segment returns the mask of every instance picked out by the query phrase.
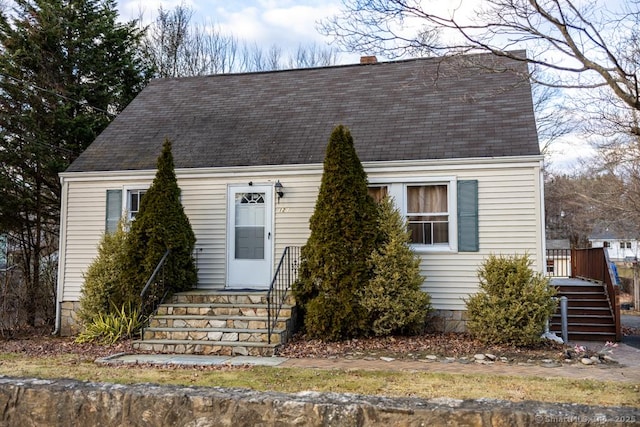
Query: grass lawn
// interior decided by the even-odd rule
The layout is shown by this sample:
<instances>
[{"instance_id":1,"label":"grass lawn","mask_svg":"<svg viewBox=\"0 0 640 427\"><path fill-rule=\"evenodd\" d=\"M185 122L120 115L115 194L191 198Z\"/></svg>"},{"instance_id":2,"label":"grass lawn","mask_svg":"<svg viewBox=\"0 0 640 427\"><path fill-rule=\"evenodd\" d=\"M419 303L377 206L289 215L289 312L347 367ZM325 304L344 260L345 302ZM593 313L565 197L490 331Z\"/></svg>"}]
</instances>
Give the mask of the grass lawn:
<instances>
[{"instance_id":1,"label":"grass lawn","mask_svg":"<svg viewBox=\"0 0 640 427\"><path fill-rule=\"evenodd\" d=\"M621 383L583 380L512 377L496 375L477 375L395 371L330 370L269 367L214 367L162 368L146 366L104 366L93 363L93 359L74 354L35 357L16 353L0 353L0 374L8 376L47 378L70 378L80 380L126 384L131 383L149 383L191 386L212 386L249 388L262 391L269 390L290 393L305 391L331 392L428 398L443 397L462 399L488 398L516 401L528 400L612 406L629 406L640 407L640 384Z\"/></svg>"}]
</instances>

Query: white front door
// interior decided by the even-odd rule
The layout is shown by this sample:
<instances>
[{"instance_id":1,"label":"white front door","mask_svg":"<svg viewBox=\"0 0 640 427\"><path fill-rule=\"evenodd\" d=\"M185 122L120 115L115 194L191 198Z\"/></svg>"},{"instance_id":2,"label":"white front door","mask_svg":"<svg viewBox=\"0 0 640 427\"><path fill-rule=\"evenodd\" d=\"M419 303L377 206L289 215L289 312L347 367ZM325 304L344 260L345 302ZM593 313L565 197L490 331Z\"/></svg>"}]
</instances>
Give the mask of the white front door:
<instances>
[{"instance_id":1,"label":"white front door","mask_svg":"<svg viewBox=\"0 0 640 427\"><path fill-rule=\"evenodd\" d=\"M229 186L228 195L228 263L227 286L231 288L268 288L271 280L272 260L272 237L273 188L269 185L254 185L250 186Z\"/></svg>"}]
</instances>

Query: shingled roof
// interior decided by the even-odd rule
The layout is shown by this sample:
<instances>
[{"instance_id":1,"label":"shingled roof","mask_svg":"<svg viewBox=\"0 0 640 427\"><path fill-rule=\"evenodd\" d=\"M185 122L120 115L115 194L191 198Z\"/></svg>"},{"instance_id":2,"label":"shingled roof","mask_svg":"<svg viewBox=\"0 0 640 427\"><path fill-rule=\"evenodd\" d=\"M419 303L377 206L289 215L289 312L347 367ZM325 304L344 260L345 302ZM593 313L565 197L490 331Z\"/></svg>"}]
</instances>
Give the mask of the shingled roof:
<instances>
[{"instance_id":1,"label":"shingled roof","mask_svg":"<svg viewBox=\"0 0 640 427\"><path fill-rule=\"evenodd\" d=\"M69 168L68 172L154 169L164 138L172 139L176 168L188 168L322 163L329 134L338 123L348 126L354 138L357 152L362 161L474 158L540 155L533 112L530 87L522 77L527 71L526 65L486 54L471 57L419 59L308 69L153 80Z\"/></svg>"}]
</instances>

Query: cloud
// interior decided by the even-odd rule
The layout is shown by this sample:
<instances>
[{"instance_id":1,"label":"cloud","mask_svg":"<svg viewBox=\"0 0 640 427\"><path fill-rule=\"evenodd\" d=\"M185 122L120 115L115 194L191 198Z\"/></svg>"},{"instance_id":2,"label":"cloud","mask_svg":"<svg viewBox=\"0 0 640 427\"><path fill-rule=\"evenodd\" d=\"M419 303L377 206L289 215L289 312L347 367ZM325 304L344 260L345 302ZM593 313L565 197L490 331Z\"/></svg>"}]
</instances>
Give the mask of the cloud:
<instances>
[{"instance_id":1,"label":"cloud","mask_svg":"<svg viewBox=\"0 0 640 427\"><path fill-rule=\"evenodd\" d=\"M279 2L268 0L262 0L251 6L238 9L230 9L234 6L223 6L216 9L216 21L224 33L232 33L239 38L250 43L254 42L265 47L275 44L286 49L302 44L307 44L324 41L323 37L316 31L316 23L318 19L337 13L338 9L337 5L325 4L317 6L309 5L293 5L284 8L282 3L289 4L293 2ZM276 3L280 7L273 7Z\"/></svg>"}]
</instances>

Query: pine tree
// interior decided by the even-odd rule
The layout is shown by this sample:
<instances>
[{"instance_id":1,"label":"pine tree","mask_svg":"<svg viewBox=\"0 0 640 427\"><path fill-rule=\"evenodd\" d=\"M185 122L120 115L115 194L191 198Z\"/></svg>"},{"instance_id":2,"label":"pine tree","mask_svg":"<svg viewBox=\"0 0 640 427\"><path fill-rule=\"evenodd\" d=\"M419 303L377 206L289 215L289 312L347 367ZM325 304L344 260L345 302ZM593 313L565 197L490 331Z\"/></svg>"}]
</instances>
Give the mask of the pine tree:
<instances>
[{"instance_id":1,"label":"pine tree","mask_svg":"<svg viewBox=\"0 0 640 427\"><path fill-rule=\"evenodd\" d=\"M133 23L118 23L115 0L14 0L11 8L0 9L0 184L4 190L0 202L0 230L11 233L21 244L21 268L27 293L24 310L28 315L28 323L33 325L36 317L49 318L53 310L55 283L44 282L41 260L57 249L61 189L58 175L77 157L145 85L150 73L139 54L142 34ZM37 304L44 299L48 311Z\"/></svg>"},{"instance_id":2,"label":"pine tree","mask_svg":"<svg viewBox=\"0 0 640 427\"><path fill-rule=\"evenodd\" d=\"M361 290L361 303L367 313L368 322L372 334L378 336L394 334L415 334L423 331L430 308L430 296L419 288L425 280L420 271L420 259L410 248L410 236L406 222L396 208L391 198L386 197L380 202L378 223L382 241L381 245L373 251L369 260L369 264L373 271L373 277L366 287Z\"/></svg>"},{"instance_id":3,"label":"pine tree","mask_svg":"<svg viewBox=\"0 0 640 427\"><path fill-rule=\"evenodd\" d=\"M353 139L348 129L340 124L331 134L326 152L322 181L314 212L310 220L311 234L301 253L302 260L299 280L294 287L294 294L303 311L305 329L309 336L329 340L338 340L361 335L367 330L366 317L358 298L359 288L366 285L370 278L371 269L366 263L378 240L376 221L377 214L375 202L368 194L366 174L355 151Z\"/></svg>"},{"instance_id":4,"label":"pine tree","mask_svg":"<svg viewBox=\"0 0 640 427\"><path fill-rule=\"evenodd\" d=\"M123 294L129 296L123 302L116 301L116 306L139 301L139 294L166 251L172 250L165 264L163 275L166 289L153 289L150 295L162 296L166 290L170 293L187 290L195 286L197 282L197 271L193 256L193 252L196 239L180 200L180 191L174 169L173 157L171 151L171 143L168 139L164 141L162 152L158 159L156 176L151 186L142 198L140 209L131 225L128 240L125 272L128 278L128 288Z\"/></svg>"}]
</instances>

